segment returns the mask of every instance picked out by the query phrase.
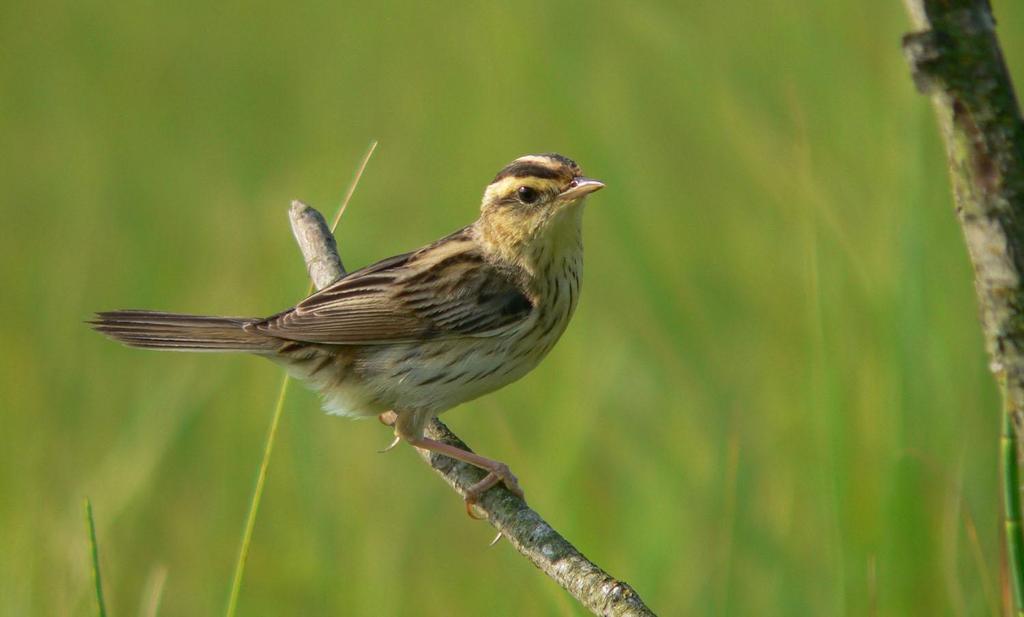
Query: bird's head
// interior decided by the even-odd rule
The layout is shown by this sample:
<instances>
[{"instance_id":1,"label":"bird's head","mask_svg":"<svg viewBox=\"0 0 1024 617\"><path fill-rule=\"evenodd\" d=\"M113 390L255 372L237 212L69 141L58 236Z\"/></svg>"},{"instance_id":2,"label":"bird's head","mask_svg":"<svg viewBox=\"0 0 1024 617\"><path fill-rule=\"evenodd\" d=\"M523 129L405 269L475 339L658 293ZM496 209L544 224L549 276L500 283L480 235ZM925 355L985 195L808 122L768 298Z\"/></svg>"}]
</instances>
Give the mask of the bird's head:
<instances>
[{"instance_id":1,"label":"bird's head","mask_svg":"<svg viewBox=\"0 0 1024 617\"><path fill-rule=\"evenodd\" d=\"M552 153L521 156L503 168L486 188L482 203L479 225L487 241L507 256L524 258L534 253L544 253L549 249L558 249L568 242L578 243L582 206L586 196L604 187L602 182L584 176L578 164L566 157Z\"/></svg>"}]
</instances>

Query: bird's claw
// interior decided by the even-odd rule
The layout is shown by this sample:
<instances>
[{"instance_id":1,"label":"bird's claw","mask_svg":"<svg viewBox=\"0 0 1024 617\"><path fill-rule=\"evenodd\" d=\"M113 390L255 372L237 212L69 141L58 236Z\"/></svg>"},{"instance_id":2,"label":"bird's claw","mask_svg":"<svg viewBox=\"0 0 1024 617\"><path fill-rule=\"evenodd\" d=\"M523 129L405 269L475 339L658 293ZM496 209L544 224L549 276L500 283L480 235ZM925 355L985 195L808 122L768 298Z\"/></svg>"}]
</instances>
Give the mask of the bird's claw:
<instances>
[{"instance_id":1,"label":"bird's claw","mask_svg":"<svg viewBox=\"0 0 1024 617\"><path fill-rule=\"evenodd\" d=\"M391 450L399 444L401 440L400 436L396 435L392 441L383 449L378 451L378 453L385 453Z\"/></svg>"},{"instance_id":2,"label":"bird's claw","mask_svg":"<svg viewBox=\"0 0 1024 617\"><path fill-rule=\"evenodd\" d=\"M474 511L474 507L485 492L500 482L512 493L521 499L525 499L525 494L519 485L518 480L507 465L499 462L494 465L483 479L466 489L465 500L467 514L472 518L482 520L487 516L477 516Z\"/></svg>"}]
</instances>

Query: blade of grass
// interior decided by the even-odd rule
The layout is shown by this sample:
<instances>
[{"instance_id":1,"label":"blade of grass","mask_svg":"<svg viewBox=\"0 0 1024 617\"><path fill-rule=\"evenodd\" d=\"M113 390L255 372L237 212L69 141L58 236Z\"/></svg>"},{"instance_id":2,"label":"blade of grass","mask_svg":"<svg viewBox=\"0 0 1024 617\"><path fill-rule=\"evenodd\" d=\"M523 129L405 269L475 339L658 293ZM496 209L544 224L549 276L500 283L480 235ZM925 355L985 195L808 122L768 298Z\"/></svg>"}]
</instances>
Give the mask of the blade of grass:
<instances>
[{"instance_id":1,"label":"blade of grass","mask_svg":"<svg viewBox=\"0 0 1024 617\"><path fill-rule=\"evenodd\" d=\"M1014 606L1018 615L1024 615L1024 584L1021 579L1024 575L1024 535L1021 528L1021 507L1019 469L1019 447L1011 410L1004 408L1003 429L1001 437L1001 459L1003 487L1004 529Z\"/></svg>"},{"instance_id":2,"label":"blade of grass","mask_svg":"<svg viewBox=\"0 0 1024 617\"><path fill-rule=\"evenodd\" d=\"M97 605L97 615L100 617L106 617L106 612L99 562L98 545L91 502L87 496L84 500L84 507L85 519L89 540L91 557L93 580Z\"/></svg>"},{"instance_id":3,"label":"blade of grass","mask_svg":"<svg viewBox=\"0 0 1024 617\"><path fill-rule=\"evenodd\" d=\"M270 460L277 433L290 380L289 376L285 375L282 381L267 437L246 521L227 606L225 616L232 617L236 614L241 585L251 543L255 522L263 492ZM331 226L332 233L336 228L351 199L365 169L378 144L374 139L363 158L345 194ZM307 295L312 291L313 287L311 283L307 290Z\"/></svg>"},{"instance_id":4,"label":"blade of grass","mask_svg":"<svg viewBox=\"0 0 1024 617\"><path fill-rule=\"evenodd\" d=\"M151 570L146 582L140 605L139 612L140 617L158 617L164 589L168 574L168 570L166 566L158 565Z\"/></svg>"}]
</instances>

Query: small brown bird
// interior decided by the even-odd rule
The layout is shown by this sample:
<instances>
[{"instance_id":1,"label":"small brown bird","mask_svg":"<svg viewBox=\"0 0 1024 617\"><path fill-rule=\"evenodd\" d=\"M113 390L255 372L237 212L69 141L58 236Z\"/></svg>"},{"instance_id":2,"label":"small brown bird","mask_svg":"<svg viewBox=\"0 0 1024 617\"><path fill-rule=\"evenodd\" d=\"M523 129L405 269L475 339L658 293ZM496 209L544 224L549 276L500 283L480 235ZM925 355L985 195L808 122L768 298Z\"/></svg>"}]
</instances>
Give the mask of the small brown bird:
<instances>
[{"instance_id":1,"label":"small brown bird","mask_svg":"<svg viewBox=\"0 0 1024 617\"><path fill-rule=\"evenodd\" d=\"M135 347L193 351L242 351L264 356L284 366L294 376L307 382L322 395L328 412L347 416L380 416L394 426L395 439L388 450L402 440L418 448L437 452L485 469L489 473L467 492L467 507L499 481L521 497L523 492L506 464L423 437L426 424L440 413L511 383L532 370L551 349L565 329L579 300L583 256L581 221L585 196L604 187L602 182L584 177L576 162L556 154L522 156L503 168L485 190L479 218L472 224L418 250L389 258L350 274L289 309L263 319L187 315L139 310L100 312L90 324L109 337Z\"/></svg>"}]
</instances>

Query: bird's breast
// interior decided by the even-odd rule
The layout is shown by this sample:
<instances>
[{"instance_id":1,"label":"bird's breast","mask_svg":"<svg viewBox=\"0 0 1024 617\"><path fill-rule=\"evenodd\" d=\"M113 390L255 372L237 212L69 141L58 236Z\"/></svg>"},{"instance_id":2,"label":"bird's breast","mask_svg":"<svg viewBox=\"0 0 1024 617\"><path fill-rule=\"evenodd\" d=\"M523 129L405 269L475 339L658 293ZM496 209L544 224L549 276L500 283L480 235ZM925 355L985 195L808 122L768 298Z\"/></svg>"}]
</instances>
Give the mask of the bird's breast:
<instances>
[{"instance_id":1,"label":"bird's breast","mask_svg":"<svg viewBox=\"0 0 1024 617\"><path fill-rule=\"evenodd\" d=\"M536 273L530 290L534 305L528 316L520 322L496 334L388 344L363 346L353 355L343 378L316 384L330 404L331 409L354 415L375 414L387 409L421 411L437 414L514 382L536 367L551 350L568 325L579 299L583 257L579 253L567 255Z\"/></svg>"}]
</instances>

